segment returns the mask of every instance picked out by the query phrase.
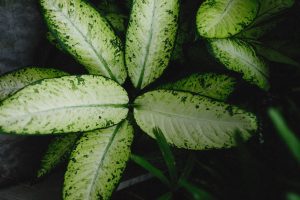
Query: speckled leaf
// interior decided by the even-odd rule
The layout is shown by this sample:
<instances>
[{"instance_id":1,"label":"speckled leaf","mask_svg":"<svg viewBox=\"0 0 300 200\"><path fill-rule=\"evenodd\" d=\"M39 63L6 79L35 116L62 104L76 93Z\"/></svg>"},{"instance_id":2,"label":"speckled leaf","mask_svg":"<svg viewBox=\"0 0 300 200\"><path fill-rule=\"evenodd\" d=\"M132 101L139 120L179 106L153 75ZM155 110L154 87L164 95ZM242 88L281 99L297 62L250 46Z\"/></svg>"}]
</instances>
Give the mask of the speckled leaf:
<instances>
[{"instance_id":1,"label":"speckled leaf","mask_svg":"<svg viewBox=\"0 0 300 200\"><path fill-rule=\"evenodd\" d=\"M291 58L276 50L262 45L256 44L253 45L258 53L259 54L270 61L280 63L286 64L294 66L300 66L300 63L299 63Z\"/></svg>"},{"instance_id":2,"label":"speckled leaf","mask_svg":"<svg viewBox=\"0 0 300 200\"><path fill-rule=\"evenodd\" d=\"M257 130L257 123L255 115L238 108L200 95L195 95L185 92L166 90L158 90L146 93L139 97L135 101L134 116L138 125L140 126L142 130L152 137L154 138L153 132L153 128L157 127L160 128L169 143L181 148L198 150L216 148L227 148L235 145L234 135L237 130L245 140L251 137L252 133Z\"/></svg>"},{"instance_id":3,"label":"speckled leaf","mask_svg":"<svg viewBox=\"0 0 300 200\"><path fill-rule=\"evenodd\" d=\"M121 40L117 37L104 17L85 1L81 0L41 0L41 3L46 22L51 32L67 52L68 52L92 74L99 74L110 78L120 83L124 82L127 76L124 61L124 54Z\"/></svg>"},{"instance_id":4,"label":"speckled leaf","mask_svg":"<svg viewBox=\"0 0 300 200\"><path fill-rule=\"evenodd\" d=\"M28 67L22 69L11 72L8 73L1 76L0 77L0 101L6 98L20 89L30 84L42 79L49 78L61 77L62 76L69 75L65 72L54 69L44 68L32 67Z\"/></svg>"},{"instance_id":5,"label":"speckled leaf","mask_svg":"<svg viewBox=\"0 0 300 200\"><path fill-rule=\"evenodd\" d=\"M94 131L85 133L77 143L76 147L72 152L71 157L65 176L63 195L64 200L72 200L77 199L88 200L109 199L112 193L119 181L130 155L130 148L133 138L133 127L126 121L125 121L117 125L106 129L101 129Z\"/></svg>"},{"instance_id":6,"label":"speckled leaf","mask_svg":"<svg viewBox=\"0 0 300 200\"><path fill-rule=\"evenodd\" d=\"M228 97L233 91L235 87L236 83L235 79L226 75L217 74L213 73L206 73L204 74L193 74L186 78L180 80L173 83L166 84L160 87L160 88L164 89L168 89L181 91L185 91L194 93L202 95L219 100L224 101L228 98Z\"/></svg>"},{"instance_id":7,"label":"speckled leaf","mask_svg":"<svg viewBox=\"0 0 300 200\"><path fill-rule=\"evenodd\" d=\"M49 145L47 150L43 156L41 161L41 165L40 168L37 173L37 177L39 178L49 173L57 166L64 161L66 161L70 155L73 148L77 139L79 138L80 134L72 133L69 134L61 136L59 136L53 139Z\"/></svg>"},{"instance_id":8,"label":"speckled leaf","mask_svg":"<svg viewBox=\"0 0 300 200\"><path fill-rule=\"evenodd\" d=\"M175 41L179 9L179 4L178 0L146 0L142 1L134 1L129 23L126 39L125 59L129 75L134 86L139 89L143 88L161 76L168 64L171 56Z\"/></svg>"},{"instance_id":9,"label":"speckled leaf","mask_svg":"<svg viewBox=\"0 0 300 200\"><path fill-rule=\"evenodd\" d=\"M243 78L252 84L254 84L261 88L265 90L269 90L269 86L268 79L269 75L268 68L263 60L259 57L257 55L253 47L246 42L238 39L215 39L209 41L210 50L214 57L220 61L224 65L229 69L243 74Z\"/></svg>"},{"instance_id":10,"label":"speckled leaf","mask_svg":"<svg viewBox=\"0 0 300 200\"><path fill-rule=\"evenodd\" d=\"M206 38L224 38L229 37L238 33L246 27L253 21L257 14L259 6L258 0L206 0L200 7L197 13L196 22L197 28L200 35Z\"/></svg>"},{"instance_id":11,"label":"speckled leaf","mask_svg":"<svg viewBox=\"0 0 300 200\"><path fill-rule=\"evenodd\" d=\"M32 85L27 86L2 102L0 108L0 130L7 133L28 134L51 134L71 132L87 131L110 126L116 124L126 117L128 110L127 106L128 98L126 91L115 82L104 77L92 75L82 75L80 76L66 76L59 78L49 79L45 79Z\"/></svg>"},{"instance_id":12,"label":"speckled leaf","mask_svg":"<svg viewBox=\"0 0 300 200\"><path fill-rule=\"evenodd\" d=\"M260 22L265 21L275 16L284 10L293 6L294 2L294 0L257 0L260 2L260 6L259 11L255 20L254 23L255 24L262 23Z\"/></svg>"}]
</instances>

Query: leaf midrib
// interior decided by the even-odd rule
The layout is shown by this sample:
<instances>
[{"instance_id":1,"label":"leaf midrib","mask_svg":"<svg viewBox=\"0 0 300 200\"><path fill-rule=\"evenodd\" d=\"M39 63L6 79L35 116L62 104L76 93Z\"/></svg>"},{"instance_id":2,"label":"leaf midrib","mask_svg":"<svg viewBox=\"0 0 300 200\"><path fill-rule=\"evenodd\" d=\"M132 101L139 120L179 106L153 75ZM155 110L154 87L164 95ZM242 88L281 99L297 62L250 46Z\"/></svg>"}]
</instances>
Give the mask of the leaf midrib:
<instances>
[{"instance_id":1,"label":"leaf midrib","mask_svg":"<svg viewBox=\"0 0 300 200\"><path fill-rule=\"evenodd\" d=\"M54 12L62 13L61 14L75 29L82 37L87 44L89 45L96 56L100 61L103 65L104 68L108 73L111 79L112 79L117 82L118 82L116 78L113 74L108 65L108 64L102 56L96 50L92 43L91 44L80 30L65 14L59 7L54 4L52 4L53 6L56 10L53 9ZM59 39L60 41L60 38L56 38Z\"/></svg>"},{"instance_id":2,"label":"leaf midrib","mask_svg":"<svg viewBox=\"0 0 300 200\"><path fill-rule=\"evenodd\" d=\"M118 124L114 130L114 131L112 135L109 139L109 141L104 150L104 154L103 152L102 157L100 160L97 164L97 167L95 176L93 176L92 182L89 188L88 193L88 199L91 199L92 191L93 191L96 184L96 182L99 178L98 179L100 170L103 166L103 163L110 148L114 140L117 133L121 127L122 126L122 122Z\"/></svg>"},{"instance_id":3,"label":"leaf midrib","mask_svg":"<svg viewBox=\"0 0 300 200\"><path fill-rule=\"evenodd\" d=\"M190 116L185 115L181 115L177 113L173 113L160 110L152 109L153 108L148 109L142 106L138 108L138 110L142 110L150 112L157 113L164 115L170 116L172 118L184 118L189 120L198 121L204 121L216 123L223 123L240 124L238 125L245 124L249 124L246 122L241 122L241 120L231 121L226 121L218 119L213 119L201 118Z\"/></svg>"},{"instance_id":4,"label":"leaf midrib","mask_svg":"<svg viewBox=\"0 0 300 200\"><path fill-rule=\"evenodd\" d=\"M147 43L146 48L146 52L144 57L141 71L137 85L137 89L141 89L142 84L144 79L146 65L148 60L150 50L153 37L153 31L154 21L156 6L156 0L154 0L154 2L152 8L152 15L150 29L149 37Z\"/></svg>"}]
</instances>

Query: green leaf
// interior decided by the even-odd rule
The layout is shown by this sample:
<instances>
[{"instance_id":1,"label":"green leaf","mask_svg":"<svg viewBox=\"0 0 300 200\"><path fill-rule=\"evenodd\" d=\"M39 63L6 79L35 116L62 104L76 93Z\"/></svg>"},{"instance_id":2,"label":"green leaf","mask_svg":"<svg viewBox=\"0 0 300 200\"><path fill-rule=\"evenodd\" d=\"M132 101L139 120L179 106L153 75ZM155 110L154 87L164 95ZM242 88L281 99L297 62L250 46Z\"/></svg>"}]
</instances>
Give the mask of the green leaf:
<instances>
[{"instance_id":1,"label":"green leaf","mask_svg":"<svg viewBox=\"0 0 300 200\"><path fill-rule=\"evenodd\" d=\"M250 24L254 19L258 11L259 5L258 0L206 0L200 7L197 13L196 22L197 28L200 35L206 38L224 38L229 37L238 33Z\"/></svg>"},{"instance_id":2,"label":"green leaf","mask_svg":"<svg viewBox=\"0 0 300 200\"><path fill-rule=\"evenodd\" d=\"M215 39L209 41L210 50L212 54L215 58L229 69L237 72L242 74L244 79L252 84L254 84L263 89L267 91L270 87L268 81L269 75L268 68L265 63L256 53L252 46L246 42L238 39Z\"/></svg>"},{"instance_id":3,"label":"green leaf","mask_svg":"<svg viewBox=\"0 0 300 200\"><path fill-rule=\"evenodd\" d=\"M184 188L189 192L190 192L195 200L212 200L214 199L209 193L202 189L190 183L183 179L182 178L179 182L179 185Z\"/></svg>"},{"instance_id":4,"label":"green leaf","mask_svg":"<svg viewBox=\"0 0 300 200\"><path fill-rule=\"evenodd\" d=\"M289 128L284 119L278 110L274 108L270 108L268 111L268 113L273 123L279 134L279 135L286 144L295 158L296 158L299 163L300 163L300 141L296 136L294 132Z\"/></svg>"},{"instance_id":5,"label":"green leaf","mask_svg":"<svg viewBox=\"0 0 300 200\"><path fill-rule=\"evenodd\" d=\"M32 67L28 67L26 68L20 69L16 71L10 72L1 76L0 77L0 101L6 98L22 88L30 84L42 79L59 77L67 75L69 75L65 72L54 69L44 68Z\"/></svg>"},{"instance_id":6,"label":"green leaf","mask_svg":"<svg viewBox=\"0 0 300 200\"><path fill-rule=\"evenodd\" d=\"M252 133L257 130L257 121L255 115L231 105L216 101L206 97L185 92L165 90L156 90L144 94L135 100L134 116L139 127L150 136L154 138L153 132L153 128L157 127L160 128L168 143L172 144L179 148L199 150L217 148L228 148L235 145L234 133L237 129L242 133L243 139L247 139L251 137Z\"/></svg>"},{"instance_id":7,"label":"green leaf","mask_svg":"<svg viewBox=\"0 0 300 200\"><path fill-rule=\"evenodd\" d=\"M75 143L79 137L79 134L73 133L65 135L59 136L53 139L49 145L47 150L44 155L41 161L41 166L37 173L37 177L39 178L49 173L50 172L57 166L62 162L66 160L70 155L72 150Z\"/></svg>"},{"instance_id":8,"label":"green leaf","mask_svg":"<svg viewBox=\"0 0 300 200\"><path fill-rule=\"evenodd\" d=\"M155 137L159 147L164 159L169 172L170 177L172 182L175 183L177 182L177 175L176 164L175 159L167 142L166 139L163 134L159 128L154 128L153 131L153 133Z\"/></svg>"},{"instance_id":9,"label":"green leaf","mask_svg":"<svg viewBox=\"0 0 300 200\"><path fill-rule=\"evenodd\" d=\"M110 78L120 83L124 82L127 76L124 61L124 54L121 40L117 37L104 17L95 9L85 1L81 0L66 0L62 1L52 0L40 0L46 22L49 28L54 37L57 38L61 46L68 52L92 74L102 75Z\"/></svg>"},{"instance_id":10,"label":"green leaf","mask_svg":"<svg viewBox=\"0 0 300 200\"><path fill-rule=\"evenodd\" d=\"M144 158L140 156L131 154L131 160L135 161L134 162L142 167L148 171L154 176L160 180L163 183L168 186L170 186L171 185L169 180L167 178L162 171L154 166Z\"/></svg>"},{"instance_id":11,"label":"green leaf","mask_svg":"<svg viewBox=\"0 0 300 200\"><path fill-rule=\"evenodd\" d=\"M286 200L300 200L300 195L296 193L292 192L288 192L286 195Z\"/></svg>"},{"instance_id":12,"label":"green leaf","mask_svg":"<svg viewBox=\"0 0 300 200\"><path fill-rule=\"evenodd\" d=\"M65 176L63 192L63 196L64 200L69 200L80 199L88 200L109 199L113 191L117 185L120 179L130 155L130 147L133 140L133 127L126 121L112 127L84 133L77 143L76 147L72 152Z\"/></svg>"},{"instance_id":13,"label":"green leaf","mask_svg":"<svg viewBox=\"0 0 300 200\"><path fill-rule=\"evenodd\" d=\"M235 79L226 75L211 73L207 73L203 74L193 74L174 83L166 84L159 88L166 89L190 92L203 95L212 98L223 101L225 101L233 91L235 87L236 83Z\"/></svg>"},{"instance_id":14,"label":"green leaf","mask_svg":"<svg viewBox=\"0 0 300 200\"><path fill-rule=\"evenodd\" d=\"M114 125L122 120L126 117L128 110L127 106L128 98L126 91L115 82L110 79L104 77L92 75L82 75L80 76L67 76L59 78L50 79L46 79L24 88L2 102L0 108L0 130L6 133L29 134L49 134L86 131L102 128Z\"/></svg>"},{"instance_id":15,"label":"green leaf","mask_svg":"<svg viewBox=\"0 0 300 200\"><path fill-rule=\"evenodd\" d=\"M270 48L267 47L259 44L254 44L255 50L256 48L257 53L264 57L270 61L279 63L286 64L299 67L300 65L300 63L299 63L291 58L281 53L274 49Z\"/></svg>"},{"instance_id":16,"label":"green leaf","mask_svg":"<svg viewBox=\"0 0 300 200\"><path fill-rule=\"evenodd\" d=\"M131 13L126 39L125 61L128 69L128 73L134 86L140 90L161 76L168 64L171 56L175 41L176 35L179 10L179 0L146 0L144 1L134 1Z\"/></svg>"},{"instance_id":17,"label":"green leaf","mask_svg":"<svg viewBox=\"0 0 300 200\"><path fill-rule=\"evenodd\" d=\"M276 19L278 20L273 20L270 22L259 24L260 25L251 26L248 28L247 28L235 36L235 37L239 38L246 39L256 40L260 38L277 26L278 23L282 21L281 19Z\"/></svg>"},{"instance_id":18,"label":"green leaf","mask_svg":"<svg viewBox=\"0 0 300 200\"><path fill-rule=\"evenodd\" d=\"M284 10L293 6L294 2L294 0L259 0L260 4L259 12L258 13L256 18L254 22L254 24L257 24L270 19L271 18L275 16Z\"/></svg>"}]
</instances>

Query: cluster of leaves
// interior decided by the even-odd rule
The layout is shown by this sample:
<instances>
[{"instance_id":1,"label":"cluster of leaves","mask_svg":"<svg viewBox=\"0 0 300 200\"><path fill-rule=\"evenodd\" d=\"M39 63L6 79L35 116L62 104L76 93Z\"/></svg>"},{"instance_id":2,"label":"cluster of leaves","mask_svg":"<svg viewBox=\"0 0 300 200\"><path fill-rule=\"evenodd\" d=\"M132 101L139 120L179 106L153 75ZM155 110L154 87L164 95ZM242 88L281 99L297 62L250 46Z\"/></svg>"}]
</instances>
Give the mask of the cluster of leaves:
<instances>
[{"instance_id":1,"label":"cluster of leaves","mask_svg":"<svg viewBox=\"0 0 300 200\"><path fill-rule=\"evenodd\" d=\"M235 136L237 131L243 141L248 139L259 129L256 115L225 102L236 86L235 78L222 74L211 73L193 74L175 82L153 87L153 82L162 76L171 59L176 59L183 53L180 49L188 34L183 34L185 26L178 27L180 4L178 0L150 0L130 2L131 12L125 36L124 34L127 16L119 13L118 7L103 1L99 6L99 11L83 0L41 0L42 11L49 29L48 38L62 51L69 54L81 64L92 75L70 75L59 70L30 67L4 75L0 78L1 96L0 117L0 128L2 133L25 134L65 134L54 139L42 160L38 176L42 177L64 160L69 160L64 182L63 195L64 199L109 199L119 181L130 155L130 149L134 136L134 130L140 129L151 137L156 138L164 154L168 154L167 158L172 158L167 143L179 148L195 150L230 148L237 144ZM239 1L207 0L200 6L196 20L196 26L201 37L206 38L211 54L229 69L242 74L244 79L264 90L269 89L267 64L258 56L250 41L256 44L258 50L262 46L255 40L273 26L264 22L276 13L292 5L293 1L247 0ZM189 190L195 188L185 180L185 174L179 179L173 165L174 159L166 160L170 173L171 181L164 177L163 173L156 170L138 156L130 157L136 162L145 166L171 188L183 187ZM127 78L127 73L133 86L134 94L129 96L122 86ZM274 5L274 9L268 10L270 2ZM285 59L285 62L291 63L291 60ZM167 194L166 198L170 198L171 194Z\"/></svg>"}]
</instances>

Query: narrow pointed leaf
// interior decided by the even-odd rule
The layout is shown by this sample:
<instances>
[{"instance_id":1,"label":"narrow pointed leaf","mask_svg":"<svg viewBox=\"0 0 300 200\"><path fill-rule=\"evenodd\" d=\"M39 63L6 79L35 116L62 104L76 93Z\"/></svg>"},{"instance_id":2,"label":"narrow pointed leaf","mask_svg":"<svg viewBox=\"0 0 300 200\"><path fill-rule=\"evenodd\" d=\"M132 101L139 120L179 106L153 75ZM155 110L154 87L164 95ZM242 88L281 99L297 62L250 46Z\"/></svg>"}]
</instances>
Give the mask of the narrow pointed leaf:
<instances>
[{"instance_id":1,"label":"narrow pointed leaf","mask_svg":"<svg viewBox=\"0 0 300 200\"><path fill-rule=\"evenodd\" d=\"M259 12L258 13L256 18L254 22L254 24L258 24L271 18L277 15L284 10L293 6L294 2L294 0L259 0L260 4Z\"/></svg>"},{"instance_id":2,"label":"narrow pointed leaf","mask_svg":"<svg viewBox=\"0 0 300 200\"><path fill-rule=\"evenodd\" d=\"M201 188L198 187L190 183L183 179L182 178L179 182L179 185L184 188L189 192L190 192L193 197L194 200L214 200L215 198L209 193Z\"/></svg>"},{"instance_id":3,"label":"narrow pointed leaf","mask_svg":"<svg viewBox=\"0 0 300 200\"><path fill-rule=\"evenodd\" d=\"M235 87L236 83L235 79L226 75L217 74L213 73L206 73L204 74L193 74L189 76L174 83L167 84L160 87L160 88L173 90L184 91L190 92L203 95L212 98L223 101L225 101L233 91Z\"/></svg>"},{"instance_id":4,"label":"narrow pointed leaf","mask_svg":"<svg viewBox=\"0 0 300 200\"><path fill-rule=\"evenodd\" d=\"M54 37L57 38L61 46L68 52L92 74L102 75L110 78L120 83L124 82L127 76L124 61L124 54L121 40L117 37L104 17L95 9L85 1L81 0L66 0L62 1L56 0L40 0L46 22L49 28Z\"/></svg>"},{"instance_id":5,"label":"narrow pointed leaf","mask_svg":"<svg viewBox=\"0 0 300 200\"><path fill-rule=\"evenodd\" d=\"M256 53L252 46L246 42L238 39L217 39L209 41L209 45L211 52L215 58L229 69L237 72L242 74L244 79L252 84L254 84L261 88L265 90L269 90L269 85L268 81L269 75L268 68L265 63Z\"/></svg>"},{"instance_id":6,"label":"narrow pointed leaf","mask_svg":"<svg viewBox=\"0 0 300 200\"><path fill-rule=\"evenodd\" d=\"M80 134L72 133L69 134L61 136L59 136L53 139L49 145L47 150L44 155L41 161L41 166L37 173L37 177L39 178L49 173L50 172L57 166L64 161L66 161L69 157L77 139L79 138Z\"/></svg>"},{"instance_id":7,"label":"narrow pointed leaf","mask_svg":"<svg viewBox=\"0 0 300 200\"><path fill-rule=\"evenodd\" d=\"M251 137L252 133L256 131L257 127L257 123L255 115L231 105L216 101L206 97L185 92L165 90L158 90L146 93L139 97L135 101L134 116L141 129L149 135L154 138L153 132L153 128L156 127L160 128L168 143L175 145L176 147L190 149L198 150L216 148L227 148L235 145L234 134L236 130L241 131L243 139L247 139Z\"/></svg>"},{"instance_id":8,"label":"narrow pointed leaf","mask_svg":"<svg viewBox=\"0 0 300 200\"><path fill-rule=\"evenodd\" d=\"M161 76L168 64L171 56L175 41L179 9L179 0L146 0L144 1L134 1L131 14L127 33L126 42L125 59L129 75L134 86L139 89L143 88Z\"/></svg>"},{"instance_id":9,"label":"narrow pointed leaf","mask_svg":"<svg viewBox=\"0 0 300 200\"><path fill-rule=\"evenodd\" d=\"M0 130L7 133L28 134L48 134L87 131L114 125L126 117L128 110L127 106L128 98L126 91L115 82L104 77L92 75L83 75L79 76L67 76L59 78L50 79L46 79L24 88L2 102L0 108Z\"/></svg>"},{"instance_id":10,"label":"narrow pointed leaf","mask_svg":"<svg viewBox=\"0 0 300 200\"><path fill-rule=\"evenodd\" d=\"M28 67L22 69L5 74L1 76L0 77L0 101L6 98L20 89L30 84L42 79L59 77L67 75L69 75L65 72L54 69L44 68L32 67Z\"/></svg>"},{"instance_id":11,"label":"narrow pointed leaf","mask_svg":"<svg viewBox=\"0 0 300 200\"><path fill-rule=\"evenodd\" d=\"M140 156L131 154L131 160L132 160L136 163L142 167L146 170L150 172L151 174L157 178L163 183L168 186L172 185L171 184L167 177L164 175L163 171L162 171L154 166L148 161L144 158Z\"/></svg>"},{"instance_id":12,"label":"narrow pointed leaf","mask_svg":"<svg viewBox=\"0 0 300 200\"><path fill-rule=\"evenodd\" d=\"M299 67L300 65L300 63L299 63L291 58L285 55L280 52L276 51L275 49L269 48L265 46L257 44L253 45L258 53L259 54L270 61L279 63L286 64Z\"/></svg>"},{"instance_id":13,"label":"narrow pointed leaf","mask_svg":"<svg viewBox=\"0 0 300 200\"><path fill-rule=\"evenodd\" d=\"M64 200L82 199L87 200L109 199L112 193L119 181L130 155L130 148L133 138L133 127L126 121L112 127L84 133L84 134L78 142L76 147L72 153L65 177L63 192L63 196Z\"/></svg>"},{"instance_id":14,"label":"narrow pointed leaf","mask_svg":"<svg viewBox=\"0 0 300 200\"><path fill-rule=\"evenodd\" d=\"M206 38L224 38L229 37L238 33L250 24L254 19L258 11L259 5L257 0L205 0L200 7L197 14L196 21L197 28L200 35Z\"/></svg>"}]
</instances>

